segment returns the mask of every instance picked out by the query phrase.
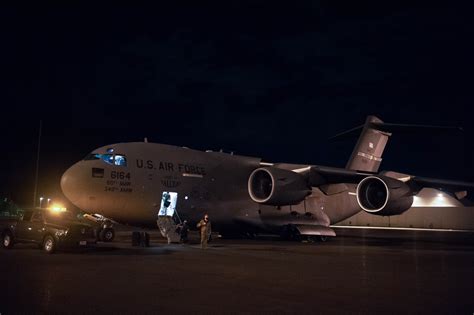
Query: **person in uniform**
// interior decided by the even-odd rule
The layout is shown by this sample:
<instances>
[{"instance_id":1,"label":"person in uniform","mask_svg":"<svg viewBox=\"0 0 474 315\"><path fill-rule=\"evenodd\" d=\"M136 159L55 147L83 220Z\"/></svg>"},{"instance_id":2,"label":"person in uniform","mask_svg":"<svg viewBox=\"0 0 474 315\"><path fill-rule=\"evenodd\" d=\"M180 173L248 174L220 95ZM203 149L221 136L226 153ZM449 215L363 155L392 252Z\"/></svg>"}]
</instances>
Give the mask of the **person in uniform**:
<instances>
[{"instance_id":1,"label":"person in uniform","mask_svg":"<svg viewBox=\"0 0 474 315\"><path fill-rule=\"evenodd\" d=\"M210 222L208 214L205 214L204 218L198 222L197 227L200 231L201 241L201 248L206 250L207 246L208 240L211 233L211 222Z\"/></svg>"}]
</instances>

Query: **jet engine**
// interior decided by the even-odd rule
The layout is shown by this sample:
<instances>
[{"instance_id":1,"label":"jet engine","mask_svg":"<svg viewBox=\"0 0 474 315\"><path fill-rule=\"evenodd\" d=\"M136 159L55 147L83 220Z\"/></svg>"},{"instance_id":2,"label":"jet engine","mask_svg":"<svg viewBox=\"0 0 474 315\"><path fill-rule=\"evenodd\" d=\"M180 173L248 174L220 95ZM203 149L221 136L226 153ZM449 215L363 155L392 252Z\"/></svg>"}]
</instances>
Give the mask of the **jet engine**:
<instances>
[{"instance_id":1,"label":"jet engine","mask_svg":"<svg viewBox=\"0 0 474 315\"><path fill-rule=\"evenodd\" d=\"M253 171L248 180L248 189L251 199L258 203L276 206L291 205L296 204L304 200L305 197L311 194L311 188L303 175L292 171L273 167L265 167L263 168L259 168Z\"/></svg>"},{"instance_id":2,"label":"jet engine","mask_svg":"<svg viewBox=\"0 0 474 315\"><path fill-rule=\"evenodd\" d=\"M412 205L414 192L407 184L399 180L384 176L369 176L365 178L358 184L356 193L358 205L365 211L371 214L385 216L398 215L408 210Z\"/></svg>"}]
</instances>

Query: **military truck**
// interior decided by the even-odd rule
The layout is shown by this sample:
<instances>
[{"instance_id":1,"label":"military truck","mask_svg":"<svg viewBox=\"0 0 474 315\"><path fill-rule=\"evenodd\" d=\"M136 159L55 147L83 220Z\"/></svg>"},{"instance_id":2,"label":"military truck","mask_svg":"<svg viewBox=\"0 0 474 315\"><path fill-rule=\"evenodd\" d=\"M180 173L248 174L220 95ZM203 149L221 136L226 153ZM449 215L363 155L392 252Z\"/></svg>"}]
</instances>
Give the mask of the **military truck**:
<instances>
[{"instance_id":1,"label":"military truck","mask_svg":"<svg viewBox=\"0 0 474 315\"><path fill-rule=\"evenodd\" d=\"M93 228L89 225L77 221L71 213L67 212L57 212L52 210L42 209L28 209L23 211L23 216L14 218L0 218L0 231L2 242L2 247L6 249L11 249L17 243L32 243L36 244L47 253L51 254L60 248L67 248L83 246L93 243L95 243L96 239Z\"/></svg>"}]
</instances>

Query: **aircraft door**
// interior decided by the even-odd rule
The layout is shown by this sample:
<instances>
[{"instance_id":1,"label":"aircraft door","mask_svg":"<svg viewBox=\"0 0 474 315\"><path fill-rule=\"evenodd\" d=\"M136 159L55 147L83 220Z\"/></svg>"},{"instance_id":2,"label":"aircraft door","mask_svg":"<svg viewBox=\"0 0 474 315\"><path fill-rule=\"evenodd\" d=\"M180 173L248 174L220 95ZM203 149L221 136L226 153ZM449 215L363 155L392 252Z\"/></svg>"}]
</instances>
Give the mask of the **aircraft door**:
<instances>
[{"instance_id":1,"label":"aircraft door","mask_svg":"<svg viewBox=\"0 0 474 315\"><path fill-rule=\"evenodd\" d=\"M164 216L173 217L175 216L177 203L178 193L174 192L163 191L162 194L160 209L158 215L159 216Z\"/></svg>"},{"instance_id":2,"label":"aircraft door","mask_svg":"<svg viewBox=\"0 0 474 315\"><path fill-rule=\"evenodd\" d=\"M176 231L177 224L181 221L177 213L176 209L178 197L178 193L176 192L163 191L162 194L160 209L158 213L157 225L161 232L162 236L167 238L169 243L179 242L180 238L178 233Z\"/></svg>"}]
</instances>

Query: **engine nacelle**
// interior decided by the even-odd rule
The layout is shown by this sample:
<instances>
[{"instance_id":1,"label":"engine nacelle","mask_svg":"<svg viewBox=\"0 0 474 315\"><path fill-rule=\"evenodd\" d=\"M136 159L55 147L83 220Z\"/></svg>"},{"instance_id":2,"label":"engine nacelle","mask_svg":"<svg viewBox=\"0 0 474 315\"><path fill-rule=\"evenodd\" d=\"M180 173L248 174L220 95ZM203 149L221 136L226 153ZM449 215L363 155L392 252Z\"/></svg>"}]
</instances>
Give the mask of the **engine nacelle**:
<instances>
[{"instance_id":1,"label":"engine nacelle","mask_svg":"<svg viewBox=\"0 0 474 315\"><path fill-rule=\"evenodd\" d=\"M365 178L358 184L356 193L359 206L365 211L372 214L384 216L397 215L401 214L409 209L413 203L413 190L406 184L399 180L384 176L369 176Z\"/></svg>"},{"instance_id":2,"label":"engine nacelle","mask_svg":"<svg viewBox=\"0 0 474 315\"><path fill-rule=\"evenodd\" d=\"M304 200L305 197L311 194L311 189L303 175L292 171L273 167L266 167L262 168L259 168L253 171L248 180L248 189L250 197L256 202L269 205L278 206L291 205L296 204Z\"/></svg>"}]
</instances>

